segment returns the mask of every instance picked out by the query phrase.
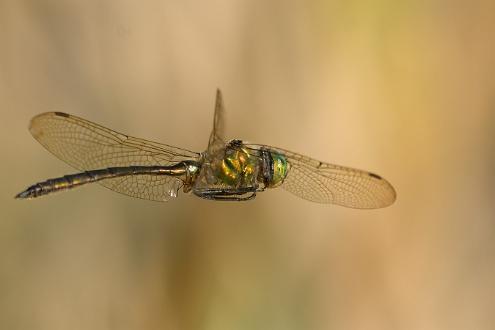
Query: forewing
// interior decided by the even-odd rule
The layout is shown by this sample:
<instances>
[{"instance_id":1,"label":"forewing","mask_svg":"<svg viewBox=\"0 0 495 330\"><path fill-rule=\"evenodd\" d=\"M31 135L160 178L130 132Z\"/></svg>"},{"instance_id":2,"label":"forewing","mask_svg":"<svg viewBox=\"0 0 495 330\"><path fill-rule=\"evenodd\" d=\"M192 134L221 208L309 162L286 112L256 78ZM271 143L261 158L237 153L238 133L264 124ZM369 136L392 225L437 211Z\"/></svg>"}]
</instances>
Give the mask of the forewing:
<instances>
[{"instance_id":1,"label":"forewing","mask_svg":"<svg viewBox=\"0 0 495 330\"><path fill-rule=\"evenodd\" d=\"M81 171L111 167L130 166L140 166L171 165L186 160L195 160L199 159L199 154L191 151L122 134L78 117L58 112L50 112L38 115L32 119L29 128L32 135L37 140L48 150L60 159L77 169ZM98 182L104 186L120 193L139 198L162 201L170 198L177 184L177 179L164 176L137 175L105 180Z\"/></svg>"},{"instance_id":2,"label":"forewing","mask_svg":"<svg viewBox=\"0 0 495 330\"><path fill-rule=\"evenodd\" d=\"M268 148L283 155L287 158L290 167L287 175L281 187L299 197L312 201L322 203L330 203L352 208L363 209L372 209L385 207L390 205L396 200L396 192L389 182L377 175L366 171L325 163L302 155L285 150L266 146Z\"/></svg>"}]
</instances>

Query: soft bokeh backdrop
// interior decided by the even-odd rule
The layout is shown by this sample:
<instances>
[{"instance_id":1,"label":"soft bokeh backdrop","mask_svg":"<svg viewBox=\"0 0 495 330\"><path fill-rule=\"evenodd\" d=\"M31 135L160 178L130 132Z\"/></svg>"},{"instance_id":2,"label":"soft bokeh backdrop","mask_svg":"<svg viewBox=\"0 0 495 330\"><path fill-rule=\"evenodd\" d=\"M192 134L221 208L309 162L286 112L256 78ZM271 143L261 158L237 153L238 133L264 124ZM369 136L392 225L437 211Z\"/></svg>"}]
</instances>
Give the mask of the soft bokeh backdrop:
<instances>
[{"instance_id":1,"label":"soft bokeh backdrop","mask_svg":"<svg viewBox=\"0 0 495 330\"><path fill-rule=\"evenodd\" d=\"M491 329L495 323L495 174L495 2L488 0L262 1L236 0L192 1L147 0L143 1L0 0L0 134L1 142L0 237L0 329L401 329ZM186 195L166 204L128 198L96 185L32 201L14 201L13 195L36 181L75 172L41 147L26 130L30 118L41 112L57 110L71 113L132 135L200 151L205 148L211 127L215 88L222 87L227 109L228 136L283 147L334 163L367 169L387 177L397 189L399 199L390 209L361 211L307 202L280 190L263 193L254 201L245 203L214 203Z\"/></svg>"}]
</instances>

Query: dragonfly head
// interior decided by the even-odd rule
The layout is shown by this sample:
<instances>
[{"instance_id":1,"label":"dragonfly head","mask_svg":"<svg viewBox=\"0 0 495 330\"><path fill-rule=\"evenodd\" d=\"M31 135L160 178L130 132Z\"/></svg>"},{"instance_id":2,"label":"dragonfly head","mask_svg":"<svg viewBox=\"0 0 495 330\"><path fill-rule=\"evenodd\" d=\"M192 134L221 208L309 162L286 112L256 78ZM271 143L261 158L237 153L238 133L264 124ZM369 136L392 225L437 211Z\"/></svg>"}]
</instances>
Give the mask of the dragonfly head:
<instances>
[{"instance_id":1,"label":"dragonfly head","mask_svg":"<svg viewBox=\"0 0 495 330\"><path fill-rule=\"evenodd\" d=\"M289 168L289 164L285 156L275 151L262 147L260 150L261 166L260 177L263 181L266 188L275 188L281 185L287 175Z\"/></svg>"},{"instance_id":2,"label":"dragonfly head","mask_svg":"<svg viewBox=\"0 0 495 330\"><path fill-rule=\"evenodd\" d=\"M274 188L280 186L283 182L288 173L289 165L286 158L282 155L278 153L272 151L268 154L270 154L271 162L270 169L271 173L269 181L267 186L270 188Z\"/></svg>"}]
</instances>

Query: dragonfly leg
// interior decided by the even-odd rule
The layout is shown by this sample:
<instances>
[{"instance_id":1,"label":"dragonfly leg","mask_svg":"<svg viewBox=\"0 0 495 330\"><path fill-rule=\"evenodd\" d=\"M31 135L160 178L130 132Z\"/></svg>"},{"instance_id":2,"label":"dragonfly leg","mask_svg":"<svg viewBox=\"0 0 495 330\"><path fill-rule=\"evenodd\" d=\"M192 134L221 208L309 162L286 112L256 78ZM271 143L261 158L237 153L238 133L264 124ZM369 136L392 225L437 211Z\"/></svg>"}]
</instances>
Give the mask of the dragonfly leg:
<instances>
[{"instance_id":1,"label":"dragonfly leg","mask_svg":"<svg viewBox=\"0 0 495 330\"><path fill-rule=\"evenodd\" d=\"M222 201L245 201L253 199L256 197L256 191L257 191L256 187L247 187L245 188L221 189L223 188L214 189L210 188L202 190L198 190L194 191L194 194L202 198L211 200Z\"/></svg>"},{"instance_id":2,"label":"dragonfly leg","mask_svg":"<svg viewBox=\"0 0 495 330\"><path fill-rule=\"evenodd\" d=\"M255 198L256 194L257 193L252 193L245 196L223 196L219 195L211 196L200 196L203 198L211 200L220 201L247 201Z\"/></svg>"}]
</instances>

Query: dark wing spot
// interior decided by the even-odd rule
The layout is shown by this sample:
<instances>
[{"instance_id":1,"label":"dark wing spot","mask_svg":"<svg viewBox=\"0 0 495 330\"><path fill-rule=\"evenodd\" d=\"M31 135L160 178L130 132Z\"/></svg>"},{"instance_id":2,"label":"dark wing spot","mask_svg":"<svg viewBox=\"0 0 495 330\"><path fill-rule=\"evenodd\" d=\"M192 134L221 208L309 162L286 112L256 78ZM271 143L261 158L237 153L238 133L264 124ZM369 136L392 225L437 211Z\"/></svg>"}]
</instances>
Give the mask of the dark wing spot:
<instances>
[{"instance_id":1,"label":"dark wing spot","mask_svg":"<svg viewBox=\"0 0 495 330\"><path fill-rule=\"evenodd\" d=\"M376 174L372 173L368 173L370 177L372 177L379 180L382 180L382 177Z\"/></svg>"},{"instance_id":2,"label":"dark wing spot","mask_svg":"<svg viewBox=\"0 0 495 330\"><path fill-rule=\"evenodd\" d=\"M55 112L55 115L63 117L68 117L71 115L61 112Z\"/></svg>"}]
</instances>

